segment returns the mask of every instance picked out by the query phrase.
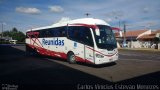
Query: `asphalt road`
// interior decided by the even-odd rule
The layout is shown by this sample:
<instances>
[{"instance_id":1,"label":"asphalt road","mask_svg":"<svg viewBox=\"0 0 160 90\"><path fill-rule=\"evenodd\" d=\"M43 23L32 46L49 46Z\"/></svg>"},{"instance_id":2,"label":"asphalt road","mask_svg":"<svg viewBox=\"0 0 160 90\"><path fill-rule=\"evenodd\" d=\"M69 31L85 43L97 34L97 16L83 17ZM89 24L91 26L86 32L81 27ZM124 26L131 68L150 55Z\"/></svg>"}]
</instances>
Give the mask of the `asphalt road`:
<instances>
[{"instance_id":1,"label":"asphalt road","mask_svg":"<svg viewBox=\"0 0 160 90\"><path fill-rule=\"evenodd\" d=\"M22 45L18 46L4 46L0 45L0 83L1 87L0 88L3 90L10 90L6 88L8 88L16 90L22 90L24 89L29 90L34 89L32 90L47 89L83 89L138 89L142 89L140 88L146 89L148 84L149 85L154 89L160 89L160 52L156 52L148 51L150 52L142 51L144 52L129 50L121 50L119 51L120 59L115 63L106 64L97 66L88 64L80 63L74 64L70 64L64 60L59 59L51 57L40 57L26 56L25 53L25 46ZM141 85L139 86L136 85Z\"/></svg>"}]
</instances>

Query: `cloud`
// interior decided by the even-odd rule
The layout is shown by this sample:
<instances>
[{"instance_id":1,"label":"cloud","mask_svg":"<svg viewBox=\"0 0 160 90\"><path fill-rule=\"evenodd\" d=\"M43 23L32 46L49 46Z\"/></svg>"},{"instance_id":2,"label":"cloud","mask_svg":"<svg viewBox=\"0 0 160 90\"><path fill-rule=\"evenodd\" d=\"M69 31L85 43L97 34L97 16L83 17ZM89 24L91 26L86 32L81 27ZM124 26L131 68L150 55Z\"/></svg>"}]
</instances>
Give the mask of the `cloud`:
<instances>
[{"instance_id":1,"label":"cloud","mask_svg":"<svg viewBox=\"0 0 160 90\"><path fill-rule=\"evenodd\" d=\"M23 7L17 7L16 10L16 12L24 13L29 14L38 14L42 12L38 9L36 8L27 7L29 8Z\"/></svg>"},{"instance_id":2,"label":"cloud","mask_svg":"<svg viewBox=\"0 0 160 90\"><path fill-rule=\"evenodd\" d=\"M56 6L49 6L50 11L56 13L60 13L64 12L64 9L60 6L54 5Z\"/></svg>"},{"instance_id":3,"label":"cloud","mask_svg":"<svg viewBox=\"0 0 160 90\"><path fill-rule=\"evenodd\" d=\"M106 18L105 21L110 22L112 21L112 18Z\"/></svg>"},{"instance_id":4,"label":"cloud","mask_svg":"<svg viewBox=\"0 0 160 90\"><path fill-rule=\"evenodd\" d=\"M149 8L148 7L144 7L143 10L144 13L148 13L149 12Z\"/></svg>"},{"instance_id":5,"label":"cloud","mask_svg":"<svg viewBox=\"0 0 160 90\"><path fill-rule=\"evenodd\" d=\"M63 17L57 22L63 22L71 20L69 17Z\"/></svg>"}]
</instances>

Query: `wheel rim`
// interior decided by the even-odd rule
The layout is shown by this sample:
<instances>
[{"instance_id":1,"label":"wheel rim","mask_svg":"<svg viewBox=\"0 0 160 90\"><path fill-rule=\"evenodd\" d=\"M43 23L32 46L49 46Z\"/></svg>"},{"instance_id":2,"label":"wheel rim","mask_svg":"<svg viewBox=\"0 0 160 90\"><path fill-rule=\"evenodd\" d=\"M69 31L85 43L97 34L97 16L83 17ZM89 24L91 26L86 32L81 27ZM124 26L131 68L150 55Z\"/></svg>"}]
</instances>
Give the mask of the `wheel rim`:
<instances>
[{"instance_id":1,"label":"wheel rim","mask_svg":"<svg viewBox=\"0 0 160 90\"><path fill-rule=\"evenodd\" d=\"M72 55L70 57L71 62L74 62L75 61L75 57L76 56Z\"/></svg>"}]
</instances>

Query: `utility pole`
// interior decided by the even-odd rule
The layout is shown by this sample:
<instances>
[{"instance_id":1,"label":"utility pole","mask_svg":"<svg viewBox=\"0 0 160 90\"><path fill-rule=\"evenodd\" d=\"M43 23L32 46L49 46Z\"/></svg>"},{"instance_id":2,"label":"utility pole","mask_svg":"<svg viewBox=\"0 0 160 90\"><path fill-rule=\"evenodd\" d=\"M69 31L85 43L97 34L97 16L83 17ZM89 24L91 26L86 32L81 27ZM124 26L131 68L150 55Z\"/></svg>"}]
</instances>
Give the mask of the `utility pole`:
<instances>
[{"instance_id":1,"label":"utility pole","mask_svg":"<svg viewBox=\"0 0 160 90\"><path fill-rule=\"evenodd\" d=\"M123 41L123 45L126 45L126 25L124 21L124 34Z\"/></svg>"},{"instance_id":2,"label":"utility pole","mask_svg":"<svg viewBox=\"0 0 160 90\"><path fill-rule=\"evenodd\" d=\"M119 29L120 27L120 19L119 21Z\"/></svg>"},{"instance_id":3,"label":"utility pole","mask_svg":"<svg viewBox=\"0 0 160 90\"><path fill-rule=\"evenodd\" d=\"M1 36L3 39L3 22L2 25L2 31Z\"/></svg>"}]
</instances>

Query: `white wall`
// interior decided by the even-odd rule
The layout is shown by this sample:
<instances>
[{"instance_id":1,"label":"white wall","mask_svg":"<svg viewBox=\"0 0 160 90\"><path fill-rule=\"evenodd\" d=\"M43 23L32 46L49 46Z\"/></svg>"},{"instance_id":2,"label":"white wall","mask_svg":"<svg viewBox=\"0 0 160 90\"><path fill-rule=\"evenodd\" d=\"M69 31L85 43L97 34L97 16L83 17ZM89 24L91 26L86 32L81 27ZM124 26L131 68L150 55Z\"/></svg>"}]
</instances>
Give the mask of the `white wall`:
<instances>
[{"instance_id":1,"label":"white wall","mask_svg":"<svg viewBox=\"0 0 160 90\"><path fill-rule=\"evenodd\" d=\"M158 43L158 49L160 49L160 43Z\"/></svg>"},{"instance_id":2,"label":"white wall","mask_svg":"<svg viewBox=\"0 0 160 90\"><path fill-rule=\"evenodd\" d=\"M138 41L132 41L128 42L128 47L133 48L141 48L142 46L140 42Z\"/></svg>"}]
</instances>

